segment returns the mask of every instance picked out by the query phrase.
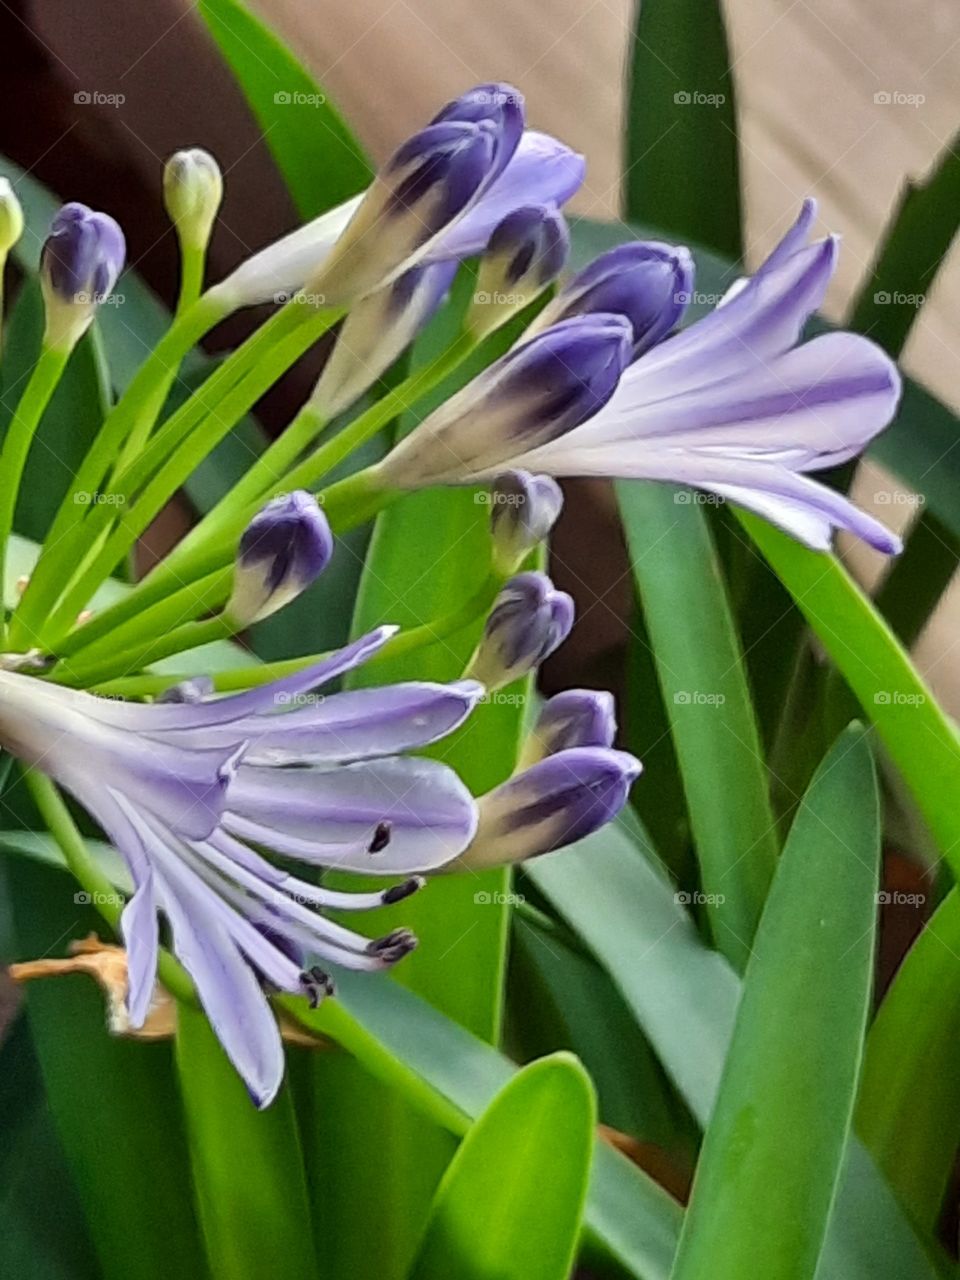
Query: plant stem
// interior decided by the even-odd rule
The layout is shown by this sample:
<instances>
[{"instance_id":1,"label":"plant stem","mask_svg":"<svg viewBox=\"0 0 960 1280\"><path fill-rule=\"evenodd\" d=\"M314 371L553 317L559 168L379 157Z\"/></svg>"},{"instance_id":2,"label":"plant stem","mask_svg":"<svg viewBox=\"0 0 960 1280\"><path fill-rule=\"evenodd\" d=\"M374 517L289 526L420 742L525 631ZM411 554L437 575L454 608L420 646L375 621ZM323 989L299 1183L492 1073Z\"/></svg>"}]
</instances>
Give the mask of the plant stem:
<instances>
[{"instance_id":1,"label":"plant stem","mask_svg":"<svg viewBox=\"0 0 960 1280\"><path fill-rule=\"evenodd\" d=\"M39 421L50 400L64 370L71 351L61 347L54 348L44 347L16 407L0 452L0 473L3 479L0 488L0 585L5 581L6 551L13 524L16 505L27 459ZM0 640L5 630L5 623L0 617Z\"/></svg>"},{"instance_id":2,"label":"plant stem","mask_svg":"<svg viewBox=\"0 0 960 1280\"><path fill-rule=\"evenodd\" d=\"M202 621L189 621L179 627L106 658L81 660L67 659L59 664L51 676L52 682L77 687L85 687L116 675L120 671L135 671L171 655L193 649L206 644L231 637L239 628L222 614Z\"/></svg>"}]
</instances>

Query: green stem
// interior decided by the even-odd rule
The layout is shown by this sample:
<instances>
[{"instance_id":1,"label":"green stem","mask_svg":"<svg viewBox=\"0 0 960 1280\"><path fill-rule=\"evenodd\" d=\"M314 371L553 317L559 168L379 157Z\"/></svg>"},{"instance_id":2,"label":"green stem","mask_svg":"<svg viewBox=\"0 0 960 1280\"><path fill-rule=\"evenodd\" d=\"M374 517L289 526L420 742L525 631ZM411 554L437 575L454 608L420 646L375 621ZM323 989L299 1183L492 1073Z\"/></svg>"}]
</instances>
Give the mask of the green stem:
<instances>
[{"instance_id":1,"label":"green stem","mask_svg":"<svg viewBox=\"0 0 960 1280\"><path fill-rule=\"evenodd\" d=\"M503 577L492 573L476 592L458 608L438 619L398 633L367 661L370 667L435 643L459 632L488 611L503 583ZM212 675L214 689L218 692L232 692L262 685L284 676L293 674L328 657L328 652L315 654L216 673ZM96 683L98 693L134 698L157 695L172 685L191 678L188 674L149 674L129 677L103 678L88 683Z\"/></svg>"},{"instance_id":2,"label":"green stem","mask_svg":"<svg viewBox=\"0 0 960 1280\"><path fill-rule=\"evenodd\" d=\"M61 849L69 870L88 893L97 909L110 926L118 932L122 908L121 896L112 882L96 865L57 787L47 776L30 769L24 769L24 778L43 820ZM197 1004L192 982L175 958L161 950L158 965L158 977L166 989L178 999Z\"/></svg>"},{"instance_id":3,"label":"green stem","mask_svg":"<svg viewBox=\"0 0 960 1280\"><path fill-rule=\"evenodd\" d=\"M38 631L40 623L60 594L64 580L76 562L77 544L75 535L86 513L85 508L74 501L75 494L97 492L129 433L136 425L146 405L148 412L156 411L157 388L178 368L184 356L229 310L223 304L204 296L174 322L142 365L117 404L108 415L78 471L71 489L65 496L48 533L39 559L13 618L12 631L14 641L22 645Z\"/></svg>"},{"instance_id":4,"label":"green stem","mask_svg":"<svg viewBox=\"0 0 960 1280\"><path fill-rule=\"evenodd\" d=\"M116 676L119 671L127 672L136 671L166 657L233 636L240 628L222 614L202 621L190 621L156 638L114 654L108 658L80 660L70 659L60 662L51 677L52 682L77 687L85 687Z\"/></svg>"},{"instance_id":5,"label":"green stem","mask_svg":"<svg viewBox=\"0 0 960 1280\"><path fill-rule=\"evenodd\" d=\"M5 582L6 551L13 524L16 505L27 459L39 421L51 398L63 372L70 354L70 349L48 347L43 349L17 405L0 452L0 474L4 478L0 490L0 583ZM6 625L0 620L0 639Z\"/></svg>"},{"instance_id":6,"label":"green stem","mask_svg":"<svg viewBox=\"0 0 960 1280\"><path fill-rule=\"evenodd\" d=\"M292 333L285 334L265 356L256 347L247 352L244 364L245 376L222 396L213 412L205 418L206 405L191 402L170 419L132 470L119 478L121 486L131 491L149 469L151 453L167 458L130 507L121 506L119 524L92 565L69 586L53 614L44 637L55 649L58 629L66 633L72 628L74 617L129 550L174 493L280 375L296 361L337 318L333 313L306 312L306 320L296 316Z\"/></svg>"},{"instance_id":7,"label":"green stem","mask_svg":"<svg viewBox=\"0 0 960 1280\"><path fill-rule=\"evenodd\" d=\"M64 657L112 633L126 621L143 618L146 625L155 625L155 613L147 624L143 611L180 592L174 615L190 583L232 562L237 538L264 501L282 489L309 488L400 414L410 409L471 353L476 341L468 335L461 335L446 351L359 416L327 444L286 475L281 475L278 459L297 456L302 441L310 434L312 416L294 422L245 477L140 584L122 599L79 628L50 642L50 647ZM330 487L320 498L333 504L327 513L338 534L358 525L400 494L372 492L369 469ZM276 472L269 487L259 483L271 470ZM252 495L254 472L258 472L259 493ZM246 506L237 509L237 493L248 499ZM204 599L208 609L223 601ZM339 525L330 512L335 507L340 520ZM212 533L216 544L207 545Z\"/></svg>"}]
</instances>

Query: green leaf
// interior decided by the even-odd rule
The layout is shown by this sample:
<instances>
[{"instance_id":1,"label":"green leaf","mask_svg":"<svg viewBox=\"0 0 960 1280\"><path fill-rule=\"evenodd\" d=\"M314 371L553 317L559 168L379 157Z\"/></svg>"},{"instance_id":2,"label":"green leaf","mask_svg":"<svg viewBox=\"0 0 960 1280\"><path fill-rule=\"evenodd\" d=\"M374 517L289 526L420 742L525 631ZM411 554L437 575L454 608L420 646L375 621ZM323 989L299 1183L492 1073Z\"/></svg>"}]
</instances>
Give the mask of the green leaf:
<instances>
[{"instance_id":1,"label":"green leaf","mask_svg":"<svg viewBox=\"0 0 960 1280\"><path fill-rule=\"evenodd\" d=\"M267 1110L257 1111L203 1013L182 1004L178 1007L176 1057L187 1122L187 1133L199 1212L211 1274L215 1280L259 1280L275 1272L279 1258L288 1274L308 1280L318 1274L310 1223L309 1200L294 1114L286 1086Z\"/></svg>"},{"instance_id":2,"label":"green leaf","mask_svg":"<svg viewBox=\"0 0 960 1280\"><path fill-rule=\"evenodd\" d=\"M587 1188L594 1139L595 1099L589 1076L574 1056L562 1052L524 1067L500 1091L470 1129L439 1185L425 1235L410 1273L410 1280L529 1280L567 1280L573 1262Z\"/></svg>"},{"instance_id":3,"label":"green leaf","mask_svg":"<svg viewBox=\"0 0 960 1280\"><path fill-rule=\"evenodd\" d=\"M876 1156L880 1167L901 1201L921 1227L932 1234L936 1228L960 1138L960 1077L956 1069L956 1048L960 1032L960 895L955 888L943 901L906 956L882 1004L868 1036L862 1084L854 1126Z\"/></svg>"},{"instance_id":4,"label":"green leaf","mask_svg":"<svg viewBox=\"0 0 960 1280\"><path fill-rule=\"evenodd\" d=\"M777 858L776 829L768 793L768 780L737 634L703 507L686 490L635 482L618 482L617 490L633 569L681 770L712 931L720 949L738 969L744 967Z\"/></svg>"},{"instance_id":5,"label":"green leaf","mask_svg":"<svg viewBox=\"0 0 960 1280\"><path fill-rule=\"evenodd\" d=\"M351 197L368 184L373 172L357 140L316 82L273 32L237 0L201 0L198 9L243 91L302 218L312 218Z\"/></svg>"},{"instance_id":6,"label":"green leaf","mask_svg":"<svg viewBox=\"0 0 960 1280\"><path fill-rule=\"evenodd\" d=\"M725 960L702 945L671 884L650 865L651 850L635 842L623 826L610 826L556 857L545 858L527 867L527 874L559 910L609 972L693 1114L705 1124L712 1111L732 1031L741 985ZM935 1271L898 1203L861 1143L851 1138L838 1199L817 1277L821 1280L871 1280L887 1274L900 1280L934 1280Z\"/></svg>"},{"instance_id":7,"label":"green leaf","mask_svg":"<svg viewBox=\"0 0 960 1280\"><path fill-rule=\"evenodd\" d=\"M193 1209L186 1146L169 1045L121 1039L107 1034L104 995L87 975L33 980L26 988L27 1008L50 1109L73 1175L105 1280L157 1280L170 1274L201 1280L207 1275ZM92 907L76 901L74 880L64 872L28 858L7 857L20 958L64 954L68 942L100 928L100 918Z\"/></svg>"},{"instance_id":8,"label":"green leaf","mask_svg":"<svg viewBox=\"0 0 960 1280\"><path fill-rule=\"evenodd\" d=\"M738 261L742 256L740 180L736 106L730 56L720 0L642 0L636 6L625 131L624 198L626 218L654 222L679 239L690 238Z\"/></svg>"},{"instance_id":9,"label":"green leaf","mask_svg":"<svg viewBox=\"0 0 960 1280\"><path fill-rule=\"evenodd\" d=\"M378 1082L400 1091L407 1102L460 1138L517 1069L496 1050L385 976L343 974L339 986L339 997L310 1012L300 1000L287 1006L303 1024L341 1044ZM587 1243L597 1256L614 1261L640 1280L667 1280L681 1215L680 1208L664 1191L618 1153L598 1141L595 1152L585 1219Z\"/></svg>"},{"instance_id":10,"label":"green leaf","mask_svg":"<svg viewBox=\"0 0 960 1280\"><path fill-rule=\"evenodd\" d=\"M933 837L957 875L960 871L960 814L955 799L960 790L960 745L956 730L873 605L834 556L810 551L753 515L738 512L738 518L796 602L878 732L886 750L908 786Z\"/></svg>"},{"instance_id":11,"label":"green leaf","mask_svg":"<svg viewBox=\"0 0 960 1280\"><path fill-rule=\"evenodd\" d=\"M813 1280L840 1174L858 1075L871 986L880 841L879 806L872 760L862 729L847 730L824 761L802 803L788 839L756 938L717 1100L706 1134L671 1280L741 1280L745 1274L763 1275L764 1280Z\"/></svg>"}]
</instances>

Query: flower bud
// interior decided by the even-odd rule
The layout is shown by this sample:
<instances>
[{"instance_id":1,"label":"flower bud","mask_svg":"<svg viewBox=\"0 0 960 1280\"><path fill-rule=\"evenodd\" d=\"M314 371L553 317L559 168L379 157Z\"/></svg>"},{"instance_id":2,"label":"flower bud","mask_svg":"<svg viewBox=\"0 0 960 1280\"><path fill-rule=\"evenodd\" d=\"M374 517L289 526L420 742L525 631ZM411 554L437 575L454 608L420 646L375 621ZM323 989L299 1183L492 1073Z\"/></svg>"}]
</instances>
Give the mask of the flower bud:
<instances>
[{"instance_id":1,"label":"flower bud","mask_svg":"<svg viewBox=\"0 0 960 1280\"><path fill-rule=\"evenodd\" d=\"M412 489L434 484L469 483L493 476L509 465L511 459L567 433L594 415L610 399L632 354L632 332L629 322L620 315L591 314L561 322L507 353L450 398L405 438L377 468L377 480L388 487Z\"/></svg>"},{"instance_id":2,"label":"flower bud","mask_svg":"<svg viewBox=\"0 0 960 1280\"><path fill-rule=\"evenodd\" d=\"M558 276L567 259L570 243L568 226L559 210L538 206L518 208L507 215L494 231L480 265L473 304L466 318L466 327L478 338L483 338L525 307Z\"/></svg>"},{"instance_id":3,"label":"flower bud","mask_svg":"<svg viewBox=\"0 0 960 1280\"><path fill-rule=\"evenodd\" d=\"M682 317L693 288L694 264L687 249L656 242L637 241L614 248L596 259L565 286L536 319L528 332L540 332L546 327L571 317L600 312L623 315L630 321L634 335L634 359L671 333Z\"/></svg>"},{"instance_id":4,"label":"flower bud","mask_svg":"<svg viewBox=\"0 0 960 1280\"><path fill-rule=\"evenodd\" d=\"M555 589L550 579L541 572L528 572L511 578L498 596L486 623L482 637L464 676L478 681L491 691L502 687L525 675L546 659L568 636L574 622L574 605L570 596Z\"/></svg>"},{"instance_id":5,"label":"flower bud","mask_svg":"<svg viewBox=\"0 0 960 1280\"><path fill-rule=\"evenodd\" d=\"M306 285L307 292L323 297L326 305L339 305L381 288L427 253L432 241L470 208L503 170L517 148L525 121L520 93L506 85L490 84L477 87L447 105L427 127L404 142L377 175L326 262Z\"/></svg>"},{"instance_id":6,"label":"flower bud","mask_svg":"<svg viewBox=\"0 0 960 1280\"><path fill-rule=\"evenodd\" d=\"M611 747L616 733L614 697L609 692L590 690L568 690L554 696L544 703L535 725L524 741L518 768L527 768L552 755L574 748L597 747Z\"/></svg>"},{"instance_id":7,"label":"flower bud","mask_svg":"<svg viewBox=\"0 0 960 1280\"><path fill-rule=\"evenodd\" d=\"M164 202L168 215L175 224L182 243L195 248L206 249L223 196L223 182L220 168L213 156L201 148L192 148L177 152L169 158L164 168L163 181Z\"/></svg>"},{"instance_id":8,"label":"flower bud","mask_svg":"<svg viewBox=\"0 0 960 1280\"><path fill-rule=\"evenodd\" d=\"M479 800L479 825L473 842L451 868L477 870L514 863L559 849L580 840L614 819L626 803L632 783L642 769L639 761L633 755L603 747L583 747L560 751L520 772Z\"/></svg>"},{"instance_id":9,"label":"flower bud","mask_svg":"<svg viewBox=\"0 0 960 1280\"><path fill-rule=\"evenodd\" d=\"M385 372L428 322L445 298L458 266L456 260L412 268L386 287L366 296L351 308L312 395L310 404L327 419L347 409Z\"/></svg>"},{"instance_id":10,"label":"flower bud","mask_svg":"<svg viewBox=\"0 0 960 1280\"><path fill-rule=\"evenodd\" d=\"M237 625L244 626L264 619L294 599L313 583L329 562L333 551L333 538L327 521L312 494L297 491L271 499L253 519L241 537L236 561L233 591L225 610L226 616Z\"/></svg>"},{"instance_id":11,"label":"flower bud","mask_svg":"<svg viewBox=\"0 0 960 1280\"><path fill-rule=\"evenodd\" d=\"M69 347L76 343L92 322L96 307L113 289L125 260L125 240L119 225L109 215L91 210L81 203L75 202L63 206L56 215L41 254L41 279L46 311L45 344L51 347Z\"/></svg>"},{"instance_id":12,"label":"flower bud","mask_svg":"<svg viewBox=\"0 0 960 1280\"><path fill-rule=\"evenodd\" d=\"M24 227L24 217L21 205L8 179L0 176L0 256L5 256L21 237Z\"/></svg>"},{"instance_id":13,"label":"flower bud","mask_svg":"<svg viewBox=\"0 0 960 1280\"><path fill-rule=\"evenodd\" d=\"M491 527L494 567L503 574L513 573L531 550L547 538L561 511L564 498L559 485L551 477L520 471L507 471L498 476L490 487Z\"/></svg>"}]
</instances>

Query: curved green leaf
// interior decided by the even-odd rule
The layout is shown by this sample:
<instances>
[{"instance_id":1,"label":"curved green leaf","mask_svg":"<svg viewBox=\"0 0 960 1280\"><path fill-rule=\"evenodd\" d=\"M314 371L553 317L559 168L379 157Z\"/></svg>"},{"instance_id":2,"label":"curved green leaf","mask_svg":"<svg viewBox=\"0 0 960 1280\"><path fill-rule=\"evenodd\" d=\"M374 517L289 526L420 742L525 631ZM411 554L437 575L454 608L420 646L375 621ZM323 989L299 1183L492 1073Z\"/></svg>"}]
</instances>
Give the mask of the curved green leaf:
<instances>
[{"instance_id":1,"label":"curved green leaf","mask_svg":"<svg viewBox=\"0 0 960 1280\"><path fill-rule=\"evenodd\" d=\"M322 89L273 32L237 0L200 0L199 11L244 93L302 218L311 218L354 195L368 184L373 172L359 144Z\"/></svg>"},{"instance_id":2,"label":"curved green leaf","mask_svg":"<svg viewBox=\"0 0 960 1280\"><path fill-rule=\"evenodd\" d=\"M733 75L720 0L642 0L636 5L625 130L624 201L627 218L655 222L675 237L692 239L738 260L742 256L739 157Z\"/></svg>"},{"instance_id":3,"label":"curved green leaf","mask_svg":"<svg viewBox=\"0 0 960 1280\"><path fill-rule=\"evenodd\" d=\"M778 841L769 796L768 779L736 629L703 507L686 491L645 483L620 481L617 490L631 561L680 765L713 937L720 949L737 968L744 968L777 859Z\"/></svg>"},{"instance_id":4,"label":"curved green leaf","mask_svg":"<svg viewBox=\"0 0 960 1280\"><path fill-rule=\"evenodd\" d=\"M840 1174L856 1087L871 986L880 842L879 804L872 761L863 730L854 727L843 735L822 764L797 813L758 931L717 1100L706 1134L671 1280L740 1280L749 1273L767 1280L813 1280Z\"/></svg>"},{"instance_id":5,"label":"curved green leaf","mask_svg":"<svg viewBox=\"0 0 960 1280\"><path fill-rule=\"evenodd\" d=\"M446 1172L435 1197L426 1231L410 1274L410 1280L519 1280L567 1280L574 1257L588 1183L596 1117L595 1096L589 1077L575 1056L559 1053L526 1066L510 1080L471 1127Z\"/></svg>"}]
</instances>

